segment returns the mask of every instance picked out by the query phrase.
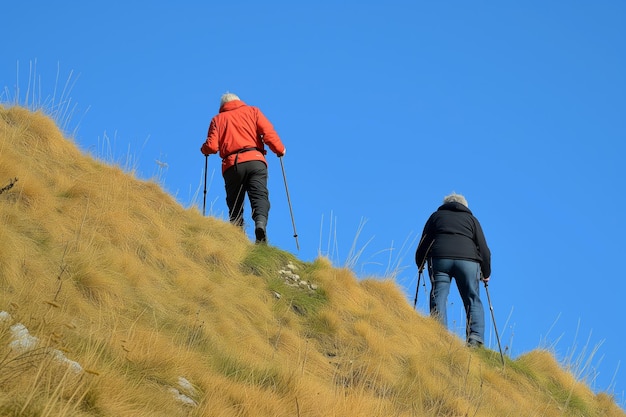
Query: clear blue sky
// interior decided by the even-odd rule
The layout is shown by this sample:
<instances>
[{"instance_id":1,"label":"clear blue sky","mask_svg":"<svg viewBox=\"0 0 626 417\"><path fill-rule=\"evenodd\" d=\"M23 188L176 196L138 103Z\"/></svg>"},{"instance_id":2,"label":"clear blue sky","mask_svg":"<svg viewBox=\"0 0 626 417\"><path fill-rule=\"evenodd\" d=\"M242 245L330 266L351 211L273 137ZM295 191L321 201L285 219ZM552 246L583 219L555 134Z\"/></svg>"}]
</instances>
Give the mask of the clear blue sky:
<instances>
[{"instance_id":1,"label":"clear blue sky","mask_svg":"<svg viewBox=\"0 0 626 417\"><path fill-rule=\"evenodd\" d=\"M624 312L626 241L624 160L626 156L626 3L619 1L434 2L416 1L318 1L309 3L268 0L263 2L73 2L13 1L2 6L4 40L0 60L1 101L44 102L52 97L70 120L67 127L83 150L125 164L129 156L140 178L157 178L185 207L195 202L201 211L204 159L199 150L222 93L232 91L249 104L259 106L273 123L288 150L284 160L300 246L297 252L279 160L269 155L271 212L269 242L309 262L321 252L341 266L349 262L353 245L358 256L353 268L360 278L398 269L397 279L412 304L418 275L412 259L424 222L448 192L463 193L482 225L493 254L493 275L489 288L503 345L513 357L538 347L553 346L558 356L591 361L587 369L594 389L612 391L623 407L626 387L626 328ZM227 217L218 157L210 157L207 208L213 216ZM464 319L454 287L451 296L450 327L461 333ZM418 309L425 313L428 287L420 287ZM494 335L489 334L490 346L497 349ZM492 322L486 307L488 329Z\"/></svg>"}]
</instances>

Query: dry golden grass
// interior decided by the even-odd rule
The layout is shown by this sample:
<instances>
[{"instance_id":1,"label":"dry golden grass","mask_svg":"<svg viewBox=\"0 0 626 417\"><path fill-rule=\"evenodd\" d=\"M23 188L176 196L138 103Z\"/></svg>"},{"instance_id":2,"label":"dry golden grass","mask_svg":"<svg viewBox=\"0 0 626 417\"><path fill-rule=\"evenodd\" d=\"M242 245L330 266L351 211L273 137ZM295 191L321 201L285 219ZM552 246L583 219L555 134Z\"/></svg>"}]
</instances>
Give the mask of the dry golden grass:
<instances>
[{"instance_id":1,"label":"dry golden grass","mask_svg":"<svg viewBox=\"0 0 626 417\"><path fill-rule=\"evenodd\" d=\"M393 280L357 280L351 270L334 268L326 258L307 264L276 248L252 245L240 230L220 220L202 216L196 208L185 209L153 182L137 180L133 175L80 153L47 116L18 107L0 108L0 189L17 177L15 185L0 195L0 311L6 312L0 322L0 416L294 416L298 417L407 416L625 416L609 394L596 394L559 365L550 352L535 350L501 367L499 353L484 349L472 350L430 318L415 312ZM12 348L14 325L21 323L39 343L21 351ZM291 262L302 279L317 284L317 290L287 285L280 271Z\"/></svg>"}]
</instances>

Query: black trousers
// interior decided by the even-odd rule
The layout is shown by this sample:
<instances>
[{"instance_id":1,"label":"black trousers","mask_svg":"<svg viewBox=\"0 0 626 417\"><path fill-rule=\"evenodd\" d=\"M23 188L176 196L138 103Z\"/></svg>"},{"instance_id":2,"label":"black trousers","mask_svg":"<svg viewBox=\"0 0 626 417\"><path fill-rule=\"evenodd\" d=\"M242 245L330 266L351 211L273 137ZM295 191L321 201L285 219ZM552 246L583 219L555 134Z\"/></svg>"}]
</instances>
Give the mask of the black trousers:
<instances>
[{"instance_id":1,"label":"black trousers","mask_svg":"<svg viewBox=\"0 0 626 417\"><path fill-rule=\"evenodd\" d=\"M226 200L229 210L229 218L231 223L243 227L244 201L245 196L247 193L252 211L252 217L255 221L261 217L267 220L270 207L269 194L267 187L268 170L266 164L261 161L246 161L248 162L239 163L225 171L223 175L225 183L226 196Z\"/></svg>"}]
</instances>

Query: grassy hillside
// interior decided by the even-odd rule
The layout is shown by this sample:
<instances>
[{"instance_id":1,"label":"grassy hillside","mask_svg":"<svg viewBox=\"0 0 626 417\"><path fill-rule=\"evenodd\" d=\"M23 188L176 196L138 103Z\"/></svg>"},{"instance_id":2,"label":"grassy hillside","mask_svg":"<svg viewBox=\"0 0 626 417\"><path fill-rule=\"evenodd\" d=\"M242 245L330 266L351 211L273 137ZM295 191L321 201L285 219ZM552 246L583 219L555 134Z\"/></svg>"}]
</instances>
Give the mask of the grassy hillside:
<instances>
[{"instance_id":1,"label":"grassy hillside","mask_svg":"<svg viewBox=\"0 0 626 417\"><path fill-rule=\"evenodd\" d=\"M415 312L392 280L358 280L348 269L338 269L322 258L308 264L272 246L254 246L241 231L225 222L182 207L156 184L139 180L117 167L107 165L81 153L48 116L18 107L0 107L0 416L294 416L298 417L403 416L626 416L609 395L594 393L561 367L551 353L538 349L502 366L498 353L487 349L471 350L434 321Z\"/></svg>"}]
</instances>

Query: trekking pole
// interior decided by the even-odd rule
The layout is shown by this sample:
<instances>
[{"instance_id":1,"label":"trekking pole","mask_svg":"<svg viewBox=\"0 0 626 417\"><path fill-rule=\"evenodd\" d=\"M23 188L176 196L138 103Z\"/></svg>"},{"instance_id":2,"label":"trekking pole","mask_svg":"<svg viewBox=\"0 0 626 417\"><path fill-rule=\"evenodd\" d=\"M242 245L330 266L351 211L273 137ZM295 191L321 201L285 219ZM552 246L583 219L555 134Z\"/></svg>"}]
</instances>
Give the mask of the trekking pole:
<instances>
[{"instance_id":1,"label":"trekking pole","mask_svg":"<svg viewBox=\"0 0 626 417\"><path fill-rule=\"evenodd\" d=\"M502 365L505 366L505 363L502 350L499 336L495 320L494 310L491 301L488 289L488 282L483 279L481 273L481 280L483 281L485 288L490 309L495 332L498 344L500 356L501 356Z\"/></svg>"},{"instance_id":2,"label":"trekking pole","mask_svg":"<svg viewBox=\"0 0 626 417\"><path fill-rule=\"evenodd\" d=\"M208 155L205 155L205 159L204 178L204 189L203 208L203 216L205 216L206 203L207 187L207 179L208 159Z\"/></svg>"},{"instance_id":3,"label":"trekking pole","mask_svg":"<svg viewBox=\"0 0 626 417\"><path fill-rule=\"evenodd\" d=\"M421 279L422 275L423 272L421 268L420 268L418 272L418 277L416 289L416 292L414 300L414 310L416 307L418 296L418 292Z\"/></svg>"},{"instance_id":4,"label":"trekking pole","mask_svg":"<svg viewBox=\"0 0 626 417\"><path fill-rule=\"evenodd\" d=\"M423 271L424 265L426 261L428 253L429 253L430 249L434 243L434 238L429 245L425 254L424 259L418 269L418 279L416 288L416 292L414 300L414 310L416 307L417 301L420 282ZM423 242L424 238L422 238L422 239L418 245L418 249L422 242Z\"/></svg>"},{"instance_id":5,"label":"trekking pole","mask_svg":"<svg viewBox=\"0 0 626 417\"><path fill-rule=\"evenodd\" d=\"M291 203L290 198L287 182L284 166L282 159L282 156L279 158L281 166L284 181L287 197L291 218L293 228L294 232L294 237L296 242L297 250L301 249L299 247L298 236L296 231L296 227Z\"/></svg>"}]
</instances>

